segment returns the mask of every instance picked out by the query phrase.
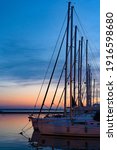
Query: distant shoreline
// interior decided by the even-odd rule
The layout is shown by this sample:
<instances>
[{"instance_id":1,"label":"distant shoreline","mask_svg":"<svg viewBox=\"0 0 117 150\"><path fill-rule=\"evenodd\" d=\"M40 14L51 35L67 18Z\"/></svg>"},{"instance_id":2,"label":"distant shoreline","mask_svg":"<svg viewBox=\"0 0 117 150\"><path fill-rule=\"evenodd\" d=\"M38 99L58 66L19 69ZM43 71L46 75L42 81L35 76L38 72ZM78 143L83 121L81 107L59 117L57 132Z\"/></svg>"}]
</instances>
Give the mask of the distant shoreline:
<instances>
[{"instance_id":1,"label":"distant shoreline","mask_svg":"<svg viewBox=\"0 0 117 150\"><path fill-rule=\"evenodd\" d=\"M31 109L0 109L0 114L33 114L31 113L36 114L38 114L40 110L38 109L35 110ZM62 109L60 110L55 111L55 109L53 109L49 112L52 113L63 113L63 110ZM48 112L48 109L43 109L42 114L44 114Z\"/></svg>"},{"instance_id":2,"label":"distant shoreline","mask_svg":"<svg viewBox=\"0 0 117 150\"><path fill-rule=\"evenodd\" d=\"M0 112L0 114L32 114L32 112ZM59 113L64 113L62 112L50 112L50 114L54 114L54 113L58 114ZM41 112L42 114L46 114L48 112ZM33 112L33 114L38 114L38 112Z\"/></svg>"}]
</instances>

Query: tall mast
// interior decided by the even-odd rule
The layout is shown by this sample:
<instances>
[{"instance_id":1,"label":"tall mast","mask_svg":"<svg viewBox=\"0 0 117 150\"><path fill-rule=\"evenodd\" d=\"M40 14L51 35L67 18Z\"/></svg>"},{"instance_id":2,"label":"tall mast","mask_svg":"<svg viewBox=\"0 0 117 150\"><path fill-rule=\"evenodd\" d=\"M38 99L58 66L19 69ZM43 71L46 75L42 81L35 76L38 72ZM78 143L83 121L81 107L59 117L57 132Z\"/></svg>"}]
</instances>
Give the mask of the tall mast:
<instances>
[{"instance_id":1,"label":"tall mast","mask_svg":"<svg viewBox=\"0 0 117 150\"><path fill-rule=\"evenodd\" d=\"M80 58L80 106L82 106L82 58L83 44L83 37L81 37L81 51L80 55L81 53Z\"/></svg>"},{"instance_id":2,"label":"tall mast","mask_svg":"<svg viewBox=\"0 0 117 150\"><path fill-rule=\"evenodd\" d=\"M88 40L86 40L86 105L88 105L89 94L88 90L89 92L88 85Z\"/></svg>"},{"instance_id":3,"label":"tall mast","mask_svg":"<svg viewBox=\"0 0 117 150\"><path fill-rule=\"evenodd\" d=\"M96 102L98 105L98 97L99 93L98 95L98 89L96 89Z\"/></svg>"},{"instance_id":4,"label":"tall mast","mask_svg":"<svg viewBox=\"0 0 117 150\"><path fill-rule=\"evenodd\" d=\"M90 70L90 99L89 104L91 107L92 103L92 78L91 67Z\"/></svg>"},{"instance_id":5,"label":"tall mast","mask_svg":"<svg viewBox=\"0 0 117 150\"><path fill-rule=\"evenodd\" d=\"M76 86L76 48L77 34L77 26L75 26L75 31L74 44L74 102L76 99L76 90L75 92Z\"/></svg>"},{"instance_id":6,"label":"tall mast","mask_svg":"<svg viewBox=\"0 0 117 150\"><path fill-rule=\"evenodd\" d=\"M90 87L90 65L88 65L88 97L87 106L89 106L90 93L90 89L89 91Z\"/></svg>"},{"instance_id":7,"label":"tall mast","mask_svg":"<svg viewBox=\"0 0 117 150\"><path fill-rule=\"evenodd\" d=\"M73 41L73 11L74 7L72 5L71 10L71 29L70 42L70 118L72 118L72 55Z\"/></svg>"},{"instance_id":8,"label":"tall mast","mask_svg":"<svg viewBox=\"0 0 117 150\"><path fill-rule=\"evenodd\" d=\"M71 2L68 2L68 8L67 21L67 27L66 40L66 54L65 67L65 88L64 101L64 114L66 117L66 106L67 92L67 74L68 60L68 49L69 35L69 26L70 12L70 8Z\"/></svg>"},{"instance_id":9,"label":"tall mast","mask_svg":"<svg viewBox=\"0 0 117 150\"><path fill-rule=\"evenodd\" d=\"M92 95L91 91L92 93L91 88L91 84L92 80L91 82L92 79L91 68L89 64L88 65L88 93L87 106L91 106L91 93Z\"/></svg>"},{"instance_id":10,"label":"tall mast","mask_svg":"<svg viewBox=\"0 0 117 150\"><path fill-rule=\"evenodd\" d=\"M93 103L94 105L95 97L95 78L93 81Z\"/></svg>"},{"instance_id":11,"label":"tall mast","mask_svg":"<svg viewBox=\"0 0 117 150\"><path fill-rule=\"evenodd\" d=\"M81 41L79 39L78 52L78 106L80 106L80 61L81 63L80 58L80 53Z\"/></svg>"}]
</instances>

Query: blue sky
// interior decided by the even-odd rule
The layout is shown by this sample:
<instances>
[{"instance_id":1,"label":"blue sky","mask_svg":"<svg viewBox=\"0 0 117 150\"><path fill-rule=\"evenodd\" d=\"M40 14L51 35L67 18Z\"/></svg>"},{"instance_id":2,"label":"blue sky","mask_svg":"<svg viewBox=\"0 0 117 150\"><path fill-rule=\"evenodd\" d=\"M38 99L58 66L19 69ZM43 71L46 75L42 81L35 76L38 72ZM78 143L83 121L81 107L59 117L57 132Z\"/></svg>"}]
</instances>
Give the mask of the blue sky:
<instances>
[{"instance_id":1,"label":"blue sky","mask_svg":"<svg viewBox=\"0 0 117 150\"><path fill-rule=\"evenodd\" d=\"M17 86L21 84L29 84L42 79L48 63L51 56L61 27L67 11L67 0L0 0L0 59L0 90L4 90L4 94L8 96L8 88L6 89L4 88L10 86L12 89L12 84L16 84ZM94 48L96 56L94 57L99 65L99 35L100 29L99 27L100 21L99 10L100 12L99 6L100 8L99 0L72 0L73 3L83 25L86 30L86 34L89 39L93 44L92 48ZM63 60L60 61L63 63Z\"/></svg>"}]
</instances>

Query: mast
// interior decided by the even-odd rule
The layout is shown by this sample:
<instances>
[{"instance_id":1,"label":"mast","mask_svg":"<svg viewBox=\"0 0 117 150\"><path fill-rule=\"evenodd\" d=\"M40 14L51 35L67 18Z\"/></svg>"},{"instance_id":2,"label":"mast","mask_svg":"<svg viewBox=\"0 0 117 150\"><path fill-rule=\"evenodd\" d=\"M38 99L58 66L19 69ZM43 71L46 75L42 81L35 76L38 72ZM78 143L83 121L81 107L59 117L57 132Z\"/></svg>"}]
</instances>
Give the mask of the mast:
<instances>
[{"instance_id":1,"label":"mast","mask_svg":"<svg viewBox=\"0 0 117 150\"><path fill-rule=\"evenodd\" d=\"M98 89L96 89L96 102L98 105L98 97L99 93L98 95Z\"/></svg>"},{"instance_id":2,"label":"mast","mask_svg":"<svg viewBox=\"0 0 117 150\"><path fill-rule=\"evenodd\" d=\"M89 64L88 63L88 40L86 40L86 106L91 106L92 100L92 77L91 68Z\"/></svg>"},{"instance_id":3,"label":"mast","mask_svg":"<svg viewBox=\"0 0 117 150\"><path fill-rule=\"evenodd\" d=\"M78 106L80 106L80 51L81 41L79 39L78 52Z\"/></svg>"},{"instance_id":4,"label":"mast","mask_svg":"<svg viewBox=\"0 0 117 150\"><path fill-rule=\"evenodd\" d=\"M95 93L95 78L93 81L93 103L94 105Z\"/></svg>"},{"instance_id":5,"label":"mast","mask_svg":"<svg viewBox=\"0 0 117 150\"><path fill-rule=\"evenodd\" d=\"M92 76L91 67L90 70L90 99L89 104L91 107L92 103Z\"/></svg>"},{"instance_id":6,"label":"mast","mask_svg":"<svg viewBox=\"0 0 117 150\"><path fill-rule=\"evenodd\" d=\"M71 10L71 29L70 42L70 117L72 120L72 54L73 42L73 38L72 40L73 36L73 11L74 7L72 5Z\"/></svg>"},{"instance_id":7,"label":"mast","mask_svg":"<svg viewBox=\"0 0 117 150\"><path fill-rule=\"evenodd\" d=\"M80 60L80 106L82 106L82 58L83 44L83 37L81 37L81 47Z\"/></svg>"},{"instance_id":8,"label":"mast","mask_svg":"<svg viewBox=\"0 0 117 150\"><path fill-rule=\"evenodd\" d=\"M88 84L88 40L86 40L86 106L88 106L89 93Z\"/></svg>"},{"instance_id":9,"label":"mast","mask_svg":"<svg viewBox=\"0 0 117 150\"><path fill-rule=\"evenodd\" d=\"M88 78L87 84L88 82L88 94L87 105L88 107L91 106L91 97L92 93L91 88L91 82L92 78L91 69L90 65L88 63L88 74L87 72L88 76L87 78Z\"/></svg>"},{"instance_id":10,"label":"mast","mask_svg":"<svg viewBox=\"0 0 117 150\"><path fill-rule=\"evenodd\" d=\"M89 91L90 85L90 65L88 65L88 95L87 106L89 106L90 93L90 89Z\"/></svg>"},{"instance_id":11,"label":"mast","mask_svg":"<svg viewBox=\"0 0 117 150\"><path fill-rule=\"evenodd\" d=\"M75 91L76 87L76 48L77 34L77 26L75 26L75 35L74 39L75 37L74 42L74 102L76 99L76 89Z\"/></svg>"},{"instance_id":12,"label":"mast","mask_svg":"<svg viewBox=\"0 0 117 150\"><path fill-rule=\"evenodd\" d=\"M68 8L67 21L67 27L66 40L66 54L65 58L66 56L65 65L65 88L64 101L64 114L66 117L66 105L67 91L67 74L68 60L68 49L69 35L69 26L70 12L70 8L71 2L68 2Z\"/></svg>"}]
</instances>

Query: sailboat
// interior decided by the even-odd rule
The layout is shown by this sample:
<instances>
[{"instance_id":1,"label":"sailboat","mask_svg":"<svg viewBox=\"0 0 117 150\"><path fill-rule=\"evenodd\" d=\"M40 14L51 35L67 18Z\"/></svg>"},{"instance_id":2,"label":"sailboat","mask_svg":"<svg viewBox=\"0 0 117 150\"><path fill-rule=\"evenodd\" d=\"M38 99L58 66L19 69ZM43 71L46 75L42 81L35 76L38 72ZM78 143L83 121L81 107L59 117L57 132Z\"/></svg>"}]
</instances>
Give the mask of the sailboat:
<instances>
[{"instance_id":1,"label":"sailboat","mask_svg":"<svg viewBox=\"0 0 117 150\"><path fill-rule=\"evenodd\" d=\"M41 135L49 135L60 136L91 137L96 137L94 138L100 137L100 131L99 106L97 105L92 105L91 99L92 91L91 84L92 80L91 67L88 62L88 40L86 40L86 79L85 83L86 87L86 105L85 107L82 101L83 98L82 93L82 69L83 65L82 64L83 38L82 36L77 45L77 33L78 29L77 25L75 25L75 30L73 31L74 26L73 21L74 6L71 5L71 2L68 2L67 21L67 26L65 30L65 33L62 40L57 56L47 88L44 97L38 116L29 115L29 119L33 122L32 123L34 130L34 131L38 131ZM62 72L58 81L56 89L49 109L46 115L42 117L41 113L45 103L46 99L50 86L57 64L60 55L60 51L63 44L63 42L66 37L66 41L65 62L63 66ZM64 70L65 70L64 87L62 94L62 97L64 94L64 113L62 114L51 114L50 111L54 102L57 91L59 87L60 81ZM78 83L76 80L76 56L77 46L78 44ZM69 85L69 109L67 106L67 101L68 83ZM78 96L76 99L76 81L78 84ZM73 49L74 51L74 59L73 56ZM69 62L70 60L70 64L68 64ZM67 72L69 71L70 73ZM74 78L73 76L74 73Z\"/></svg>"}]
</instances>

